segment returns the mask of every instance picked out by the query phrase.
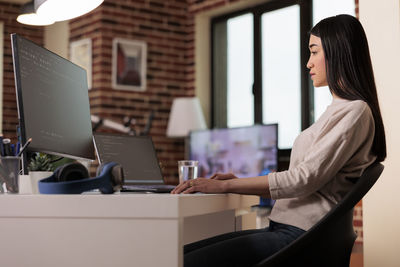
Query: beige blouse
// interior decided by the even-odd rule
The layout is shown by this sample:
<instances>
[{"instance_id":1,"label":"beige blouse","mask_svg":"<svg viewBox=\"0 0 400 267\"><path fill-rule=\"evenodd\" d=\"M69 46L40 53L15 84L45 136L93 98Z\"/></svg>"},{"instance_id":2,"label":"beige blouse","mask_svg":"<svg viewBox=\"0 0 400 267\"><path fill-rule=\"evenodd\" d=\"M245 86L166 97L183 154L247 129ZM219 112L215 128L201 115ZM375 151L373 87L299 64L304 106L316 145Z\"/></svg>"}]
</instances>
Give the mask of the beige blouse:
<instances>
[{"instance_id":1,"label":"beige blouse","mask_svg":"<svg viewBox=\"0 0 400 267\"><path fill-rule=\"evenodd\" d=\"M359 177L368 166L375 161L376 157L371 154L375 128L374 121L370 108L365 102L360 100L352 101L341 99L334 99L332 103L317 121L296 138L292 150L289 169L285 171L268 174L271 195L276 201L269 218L276 222L288 224L307 230L322 218L334 205L338 203L351 188L352 184L349 179Z\"/></svg>"}]
</instances>

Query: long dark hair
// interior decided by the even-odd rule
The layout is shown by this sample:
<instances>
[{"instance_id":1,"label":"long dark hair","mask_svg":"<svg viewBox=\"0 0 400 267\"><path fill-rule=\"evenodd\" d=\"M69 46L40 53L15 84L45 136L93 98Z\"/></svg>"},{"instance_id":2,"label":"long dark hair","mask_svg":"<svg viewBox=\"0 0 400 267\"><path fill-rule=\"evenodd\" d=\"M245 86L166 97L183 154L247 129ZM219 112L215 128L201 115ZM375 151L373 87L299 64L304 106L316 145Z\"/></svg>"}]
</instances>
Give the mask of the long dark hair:
<instances>
[{"instance_id":1,"label":"long dark hair","mask_svg":"<svg viewBox=\"0 0 400 267\"><path fill-rule=\"evenodd\" d=\"M372 112L375 123L375 133L372 151L377 157L377 161L383 161L386 157L386 141L384 127L379 106L374 76L367 39L363 28L361 24L355 17L348 15L338 15L321 20L309 33L320 38L325 56L325 61L328 86L332 93L341 98L351 100L363 100L368 104Z\"/></svg>"}]
</instances>

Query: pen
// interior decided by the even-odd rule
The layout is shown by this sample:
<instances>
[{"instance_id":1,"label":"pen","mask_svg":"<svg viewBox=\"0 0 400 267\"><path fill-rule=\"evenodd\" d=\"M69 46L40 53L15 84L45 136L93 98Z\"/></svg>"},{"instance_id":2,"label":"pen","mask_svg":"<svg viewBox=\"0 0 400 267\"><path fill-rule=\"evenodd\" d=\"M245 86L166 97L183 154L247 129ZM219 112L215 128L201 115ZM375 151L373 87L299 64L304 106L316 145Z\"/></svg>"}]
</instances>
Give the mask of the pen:
<instances>
[{"instance_id":1,"label":"pen","mask_svg":"<svg viewBox=\"0 0 400 267\"><path fill-rule=\"evenodd\" d=\"M11 145L11 155L14 156L16 155L15 150L15 144L11 143L10 147Z\"/></svg>"},{"instance_id":2,"label":"pen","mask_svg":"<svg viewBox=\"0 0 400 267\"><path fill-rule=\"evenodd\" d=\"M0 156L4 156L3 141L3 136L1 133L0 138Z\"/></svg>"},{"instance_id":3,"label":"pen","mask_svg":"<svg viewBox=\"0 0 400 267\"><path fill-rule=\"evenodd\" d=\"M4 151L3 155L7 157L8 156L13 156L11 149L11 140L7 138L6 138L4 139L3 140L3 147Z\"/></svg>"},{"instance_id":4,"label":"pen","mask_svg":"<svg viewBox=\"0 0 400 267\"><path fill-rule=\"evenodd\" d=\"M26 149L31 142L32 140L32 138L29 138L25 144L23 145L18 154L17 157L20 157L24 151L25 149L26 151Z\"/></svg>"},{"instance_id":5,"label":"pen","mask_svg":"<svg viewBox=\"0 0 400 267\"><path fill-rule=\"evenodd\" d=\"M20 151L20 142L18 140L16 147L15 154L17 157L17 155Z\"/></svg>"}]
</instances>

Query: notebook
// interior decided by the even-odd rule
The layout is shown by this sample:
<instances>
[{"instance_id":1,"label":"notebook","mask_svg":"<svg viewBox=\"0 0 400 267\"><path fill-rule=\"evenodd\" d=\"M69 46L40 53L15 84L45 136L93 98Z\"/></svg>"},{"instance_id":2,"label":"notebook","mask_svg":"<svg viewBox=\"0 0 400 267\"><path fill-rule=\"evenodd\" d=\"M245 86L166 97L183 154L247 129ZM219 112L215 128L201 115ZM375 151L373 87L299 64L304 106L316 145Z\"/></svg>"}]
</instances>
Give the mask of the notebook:
<instances>
[{"instance_id":1,"label":"notebook","mask_svg":"<svg viewBox=\"0 0 400 267\"><path fill-rule=\"evenodd\" d=\"M97 156L100 163L103 163L112 161L121 164L124 171L125 181L123 186L121 192L125 192L129 191L134 192L158 192L162 193L170 192L175 186L165 184L151 137L147 136L134 136L105 133L94 133L93 137Z\"/></svg>"}]
</instances>

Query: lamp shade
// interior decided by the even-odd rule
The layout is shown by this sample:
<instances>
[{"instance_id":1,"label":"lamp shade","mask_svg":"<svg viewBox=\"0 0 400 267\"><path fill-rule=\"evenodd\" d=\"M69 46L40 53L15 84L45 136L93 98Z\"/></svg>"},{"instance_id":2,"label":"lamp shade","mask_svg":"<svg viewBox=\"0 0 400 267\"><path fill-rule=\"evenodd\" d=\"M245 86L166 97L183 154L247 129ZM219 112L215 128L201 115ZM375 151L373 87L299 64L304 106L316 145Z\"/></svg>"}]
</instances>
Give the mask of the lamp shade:
<instances>
[{"instance_id":1,"label":"lamp shade","mask_svg":"<svg viewBox=\"0 0 400 267\"><path fill-rule=\"evenodd\" d=\"M167 132L167 137L184 137L188 136L191 130L195 130L206 129L206 126L204 118L198 98L194 97L184 97L180 98L175 98L172 105L171 112L169 118Z\"/></svg>"},{"instance_id":2,"label":"lamp shade","mask_svg":"<svg viewBox=\"0 0 400 267\"><path fill-rule=\"evenodd\" d=\"M104 0L34 0L34 5L36 13L40 16L55 20L56 21L62 21L67 20L78 17L87 13L98 7Z\"/></svg>"},{"instance_id":3,"label":"lamp shade","mask_svg":"<svg viewBox=\"0 0 400 267\"><path fill-rule=\"evenodd\" d=\"M20 23L29 25L40 26L50 25L54 23L55 21L50 18L38 16L35 11L34 5L34 1L30 1L22 6L20 15L17 17L17 21Z\"/></svg>"}]
</instances>

